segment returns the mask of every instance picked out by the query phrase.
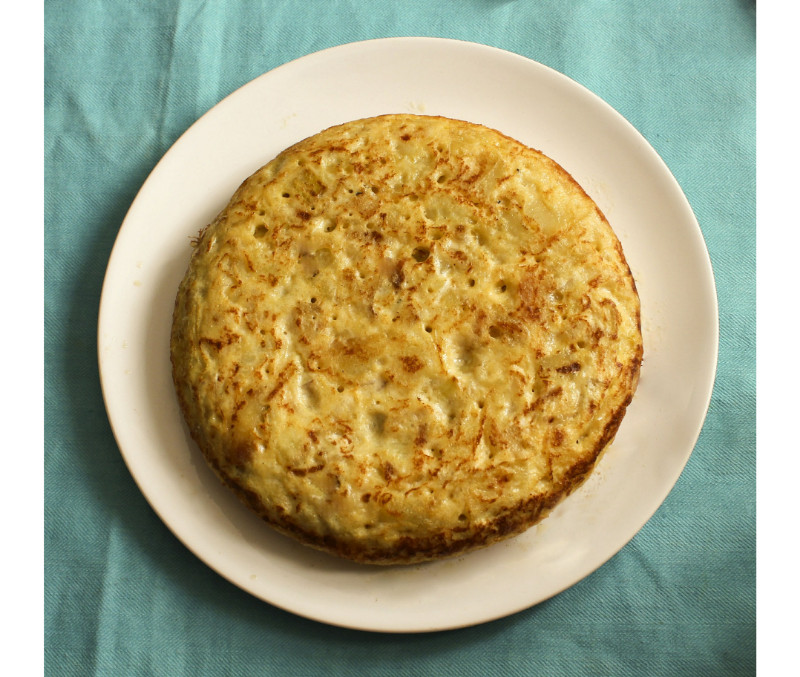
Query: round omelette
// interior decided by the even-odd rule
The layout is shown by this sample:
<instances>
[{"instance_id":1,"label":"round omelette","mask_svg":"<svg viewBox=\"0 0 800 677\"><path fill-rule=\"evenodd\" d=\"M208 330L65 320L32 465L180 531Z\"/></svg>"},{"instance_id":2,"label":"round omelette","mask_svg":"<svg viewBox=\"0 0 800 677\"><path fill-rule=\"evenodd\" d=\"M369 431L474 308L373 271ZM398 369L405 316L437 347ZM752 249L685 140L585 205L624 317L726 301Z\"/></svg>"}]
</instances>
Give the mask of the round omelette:
<instances>
[{"instance_id":1,"label":"round omelette","mask_svg":"<svg viewBox=\"0 0 800 677\"><path fill-rule=\"evenodd\" d=\"M355 561L381 564L417 562L463 553L524 531L538 521L585 479L617 430L635 391L643 353L638 294L619 242L600 210L566 171L546 156L488 127L439 117L388 114L335 126L290 147L246 180L219 216L198 235L176 302L171 339L173 375L179 402L193 439L221 480L270 525L304 543Z\"/></svg>"}]
</instances>

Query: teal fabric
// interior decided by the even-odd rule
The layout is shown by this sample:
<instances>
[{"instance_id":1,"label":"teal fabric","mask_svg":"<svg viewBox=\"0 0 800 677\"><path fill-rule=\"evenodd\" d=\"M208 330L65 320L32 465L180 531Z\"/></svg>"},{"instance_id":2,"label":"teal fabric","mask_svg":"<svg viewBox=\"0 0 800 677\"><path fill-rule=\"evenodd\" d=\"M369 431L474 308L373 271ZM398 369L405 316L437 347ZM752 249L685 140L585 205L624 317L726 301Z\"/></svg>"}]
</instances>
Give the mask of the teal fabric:
<instances>
[{"instance_id":1,"label":"teal fabric","mask_svg":"<svg viewBox=\"0 0 800 677\"><path fill-rule=\"evenodd\" d=\"M244 2L89 0L78 2L45 1L45 667L53 675L549 675L737 675L755 672L755 0L572 0L404 0L325 0ZM96 363L97 311L105 267L119 227L137 191L160 157L191 123L226 95L255 77L296 57L338 44L370 38L414 35L448 37L483 43L519 53L561 71L604 98L638 128L662 156L685 191L701 225L715 270L719 297L721 338L718 377L706 425L684 473L659 511L619 554L580 583L537 607L482 626L426 635L384 635L330 627L280 611L229 584L185 549L152 512L125 467L105 416Z\"/></svg>"}]
</instances>

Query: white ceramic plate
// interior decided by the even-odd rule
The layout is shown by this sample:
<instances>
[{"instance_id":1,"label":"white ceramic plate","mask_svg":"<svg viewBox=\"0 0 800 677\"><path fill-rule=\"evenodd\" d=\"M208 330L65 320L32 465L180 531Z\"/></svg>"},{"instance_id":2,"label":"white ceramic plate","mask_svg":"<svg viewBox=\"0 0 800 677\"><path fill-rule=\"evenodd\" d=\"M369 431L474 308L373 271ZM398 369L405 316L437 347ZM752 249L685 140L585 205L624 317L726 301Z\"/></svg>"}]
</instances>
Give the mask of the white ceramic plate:
<instances>
[{"instance_id":1,"label":"white ceramic plate","mask_svg":"<svg viewBox=\"0 0 800 677\"><path fill-rule=\"evenodd\" d=\"M713 273L702 236L687 200L666 166L642 136L606 103L570 79L538 63L494 48L444 39L400 38L349 44L306 56L261 76L227 97L199 120L171 148L142 187L121 227L107 270L100 309L98 345L101 380L110 421L126 463L144 495L169 528L204 562L241 588L270 603L303 616L346 627L395 632L442 630L489 621L535 605L582 579L621 549L655 512L677 480L697 440L710 399L717 359L718 319ZM169 330L175 292L188 262L190 237L215 216L242 180L290 144L336 123L391 112L437 114L488 125L545 152L564 166L598 203L619 235L641 294L645 355L639 389L615 441L588 482L540 524L519 537L463 557L426 565L384 568L355 565L305 548L275 533L247 511L217 482L188 436L172 388L168 352Z\"/></svg>"}]
</instances>

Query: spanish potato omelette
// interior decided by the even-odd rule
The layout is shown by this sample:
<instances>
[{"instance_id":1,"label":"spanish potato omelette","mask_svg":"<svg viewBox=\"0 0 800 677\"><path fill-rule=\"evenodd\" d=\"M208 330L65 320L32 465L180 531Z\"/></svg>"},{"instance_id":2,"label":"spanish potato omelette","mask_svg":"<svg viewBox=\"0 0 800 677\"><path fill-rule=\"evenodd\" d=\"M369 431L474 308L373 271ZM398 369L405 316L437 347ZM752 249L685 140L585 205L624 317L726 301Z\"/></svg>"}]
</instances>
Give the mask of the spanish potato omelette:
<instances>
[{"instance_id":1,"label":"spanish potato omelette","mask_svg":"<svg viewBox=\"0 0 800 677\"><path fill-rule=\"evenodd\" d=\"M522 532L540 519L584 480L615 435L636 387L643 352L638 294L620 244L601 211L564 169L541 153L485 126L433 116L385 115L332 127L287 149L245 181L219 216L198 235L175 305L170 349L176 393L191 434L218 477L273 527L307 544L356 561L380 564L410 563L463 553Z\"/></svg>"}]
</instances>

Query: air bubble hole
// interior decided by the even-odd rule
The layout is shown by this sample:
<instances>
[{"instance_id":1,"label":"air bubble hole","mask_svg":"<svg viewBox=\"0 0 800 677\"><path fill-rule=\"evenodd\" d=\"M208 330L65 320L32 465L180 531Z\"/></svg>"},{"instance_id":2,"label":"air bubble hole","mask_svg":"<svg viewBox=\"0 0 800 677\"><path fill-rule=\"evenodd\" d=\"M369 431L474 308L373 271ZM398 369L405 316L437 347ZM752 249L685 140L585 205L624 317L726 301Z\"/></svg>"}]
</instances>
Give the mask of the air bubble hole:
<instances>
[{"instance_id":1,"label":"air bubble hole","mask_svg":"<svg viewBox=\"0 0 800 677\"><path fill-rule=\"evenodd\" d=\"M412 253L412 257L418 262L424 262L429 258L430 254L430 250L423 247L419 247L414 249Z\"/></svg>"}]
</instances>

